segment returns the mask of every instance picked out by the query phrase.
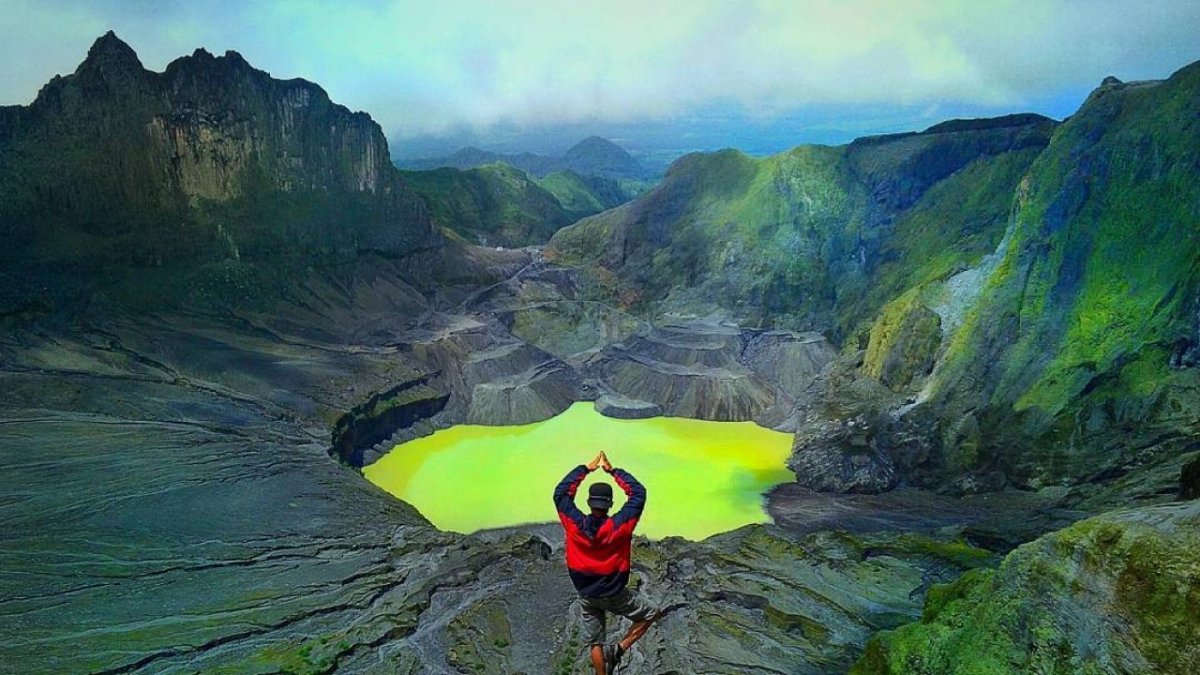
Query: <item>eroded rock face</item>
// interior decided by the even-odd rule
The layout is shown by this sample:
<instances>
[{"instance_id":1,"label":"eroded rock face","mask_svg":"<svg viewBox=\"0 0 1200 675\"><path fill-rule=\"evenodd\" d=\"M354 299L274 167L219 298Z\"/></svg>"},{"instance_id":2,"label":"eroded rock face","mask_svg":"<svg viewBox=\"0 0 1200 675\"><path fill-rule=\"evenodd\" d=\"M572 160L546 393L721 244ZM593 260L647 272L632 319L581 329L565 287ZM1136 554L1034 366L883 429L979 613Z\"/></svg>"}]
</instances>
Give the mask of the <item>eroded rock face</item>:
<instances>
[{"instance_id":1,"label":"eroded rock face","mask_svg":"<svg viewBox=\"0 0 1200 675\"><path fill-rule=\"evenodd\" d=\"M820 335L777 331L763 334L713 320L674 324L656 328L608 348L592 360L588 369L602 384L624 397L647 401L659 406L667 415L726 421L754 420L772 426L780 423L791 403L792 392L802 389L833 356L833 350Z\"/></svg>"},{"instance_id":2,"label":"eroded rock face","mask_svg":"<svg viewBox=\"0 0 1200 675\"><path fill-rule=\"evenodd\" d=\"M1183 466L1180 472L1180 482L1179 499L1190 500L1200 498L1200 456Z\"/></svg>"},{"instance_id":3,"label":"eroded rock face","mask_svg":"<svg viewBox=\"0 0 1200 675\"><path fill-rule=\"evenodd\" d=\"M581 397L579 375L570 365L531 345L514 339L497 326L468 321L453 330L428 341L418 340L404 347L415 359L436 374L435 380L440 388L448 392L449 404L436 421L438 426L465 423L494 425L522 424L543 420L560 413Z\"/></svg>"},{"instance_id":4,"label":"eroded rock face","mask_svg":"<svg viewBox=\"0 0 1200 675\"><path fill-rule=\"evenodd\" d=\"M824 336L815 332L795 333L789 331L773 330L750 336L743 352L743 357L751 369L760 377L775 382L789 396L796 397L808 388L825 367L836 358L836 351Z\"/></svg>"},{"instance_id":5,"label":"eroded rock face","mask_svg":"<svg viewBox=\"0 0 1200 675\"><path fill-rule=\"evenodd\" d=\"M581 663L580 625L556 527L465 536L435 531L413 510L328 458L328 440L341 412L357 408L364 415L409 392L455 392L438 415L470 415L489 411L478 389L522 379L520 390L545 401L570 401L578 392L552 397L537 383L554 381L562 362L475 319L396 314L413 299L362 268L361 278L311 279L306 291L263 313L236 308L220 318L178 310L147 316L82 316L71 326L27 323L0 338L5 387L0 388L0 488L24 498L0 503L0 516L11 528L0 561L8 575L0 575L7 621L0 624L6 659L26 672L160 672L173 669L377 672L381 662L394 672L552 672ZM705 542L638 542L635 580L655 602L690 602L662 623L629 657L628 673L764 670L821 673L849 665L873 629L913 619L926 584L988 559L982 552L969 562L887 533L853 536L751 527ZM678 360L707 358L685 349Z\"/></svg>"},{"instance_id":6,"label":"eroded rock face","mask_svg":"<svg viewBox=\"0 0 1200 675\"><path fill-rule=\"evenodd\" d=\"M428 385L427 378L422 377L373 395L365 402L360 404L338 419L333 431L331 452L353 466L360 467L364 465L364 453L370 448L390 439L396 432L435 415L445 407L450 395Z\"/></svg>"},{"instance_id":7,"label":"eroded rock face","mask_svg":"<svg viewBox=\"0 0 1200 675\"><path fill-rule=\"evenodd\" d=\"M855 535L823 533L797 535L771 527L750 526L697 543L676 539L635 543L633 584L657 606L687 602L656 626L627 656L622 668L631 673L692 672L786 672L817 673L844 670L871 629L906 621L928 580L943 579L988 560L990 554L959 544L884 532ZM582 624L562 562L561 531L555 524L535 537L514 531L464 537L438 535L438 548L426 548L430 536L408 527L402 533L417 562L411 569L434 568L433 576L445 578L442 560L460 566L432 595L427 615L439 617L435 624L389 642L378 651L390 662L412 663L405 672L577 672L585 664ZM348 672L358 672L374 661L371 654L358 654L346 664ZM624 627L609 624L610 636Z\"/></svg>"},{"instance_id":8,"label":"eroded rock face","mask_svg":"<svg viewBox=\"0 0 1200 675\"><path fill-rule=\"evenodd\" d=\"M922 380L932 370L942 339L940 316L913 299L902 299L886 306L872 328L863 366L864 373L879 380L893 390L901 390L918 379Z\"/></svg>"},{"instance_id":9,"label":"eroded rock face","mask_svg":"<svg viewBox=\"0 0 1200 675\"><path fill-rule=\"evenodd\" d=\"M354 619L400 580L389 564L389 539L397 525L425 523L414 509L384 494L329 458L329 428L338 413L355 405L358 390L383 391L422 376L388 350L350 350L289 334L271 335L234 321L176 313L81 318L72 328L45 322L0 333L0 464L0 491L25 496L0 505L7 533L0 559L0 592L8 619L0 623L5 666L19 672L155 672L229 649L222 662L246 664L241 657L303 640L305 632L318 626L357 624L362 636L387 634L400 619Z\"/></svg>"}]
</instances>

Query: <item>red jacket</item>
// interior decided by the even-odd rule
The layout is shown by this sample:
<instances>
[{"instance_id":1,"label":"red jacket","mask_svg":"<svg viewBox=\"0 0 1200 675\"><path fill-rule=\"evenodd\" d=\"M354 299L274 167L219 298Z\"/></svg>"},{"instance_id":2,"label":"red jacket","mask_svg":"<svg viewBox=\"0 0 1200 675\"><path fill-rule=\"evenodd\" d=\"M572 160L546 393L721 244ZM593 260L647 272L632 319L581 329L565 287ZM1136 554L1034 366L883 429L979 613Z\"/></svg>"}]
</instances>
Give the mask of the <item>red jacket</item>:
<instances>
[{"instance_id":1,"label":"red jacket","mask_svg":"<svg viewBox=\"0 0 1200 675\"><path fill-rule=\"evenodd\" d=\"M613 517L585 514L575 505L574 498L578 487L589 472L586 466L580 465L570 471L554 489L554 501L565 532L566 546L566 560L569 574L579 594L588 597L603 597L616 594L626 587L629 574L632 535L645 505L646 489L628 472L615 468L609 472L629 499Z\"/></svg>"}]
</instances>

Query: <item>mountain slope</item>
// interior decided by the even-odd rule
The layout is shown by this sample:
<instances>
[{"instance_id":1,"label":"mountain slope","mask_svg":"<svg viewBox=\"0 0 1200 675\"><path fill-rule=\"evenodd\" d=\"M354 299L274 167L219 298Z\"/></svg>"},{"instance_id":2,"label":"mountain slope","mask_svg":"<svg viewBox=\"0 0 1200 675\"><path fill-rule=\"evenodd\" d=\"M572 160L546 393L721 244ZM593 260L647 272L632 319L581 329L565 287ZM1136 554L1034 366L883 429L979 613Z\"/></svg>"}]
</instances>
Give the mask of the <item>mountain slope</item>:
<instances>
[{"instance_id":1,"label":"mountain slope","mask_svg":"<svg viewBox=\"0 0 1200 675\"><path fill-rule=\"evenodd\" d=\"M1070 119L1058 125L1034 116L948 122L921 133L862 139L842 148L804 147L759 160L732 151L681 158L660 186L639 200L565 228L551 239L546 256L592 275L596 298L630 298L629 306L656 316L720 313L748 322L824 331L843 345L846 355L827 388L795 413L798 420L812 417L797 437L797 478L819 489L879 491L903 480L950 491L1074 484L1079 499L1116 499L1122 489L1153 499L1169 492L1200 425L1200 299L1200 184L1193 180L1200 162L1200 64L1193 64L1164 81L1126 84L1107 80ZM862 415L867 434L837 432L849 411ZM889 477L867 485L847 476Z\"/></svg>"},{"instance_id":2,"label":"mountain slope","mask_svg":"<svg viewBox=\"0 0 1200 675\"><path fill-rule=\"evenodd\" d=\"M1163 82L1109 83L1095 91L1077 114L1063 124L1022 183L1002 255L935 373L927 396L952 419L972 413L995 445L993 453L971 459L957 453L952 440L947 445L949 463L981 466L995 461L1025 481L1076 480L1117 468L1132 460L1123 446L1146 448L1200 429L1196 346L1200 341L1200 186L1195 179L1200 160L1200 64L1193 64Z\"/></svg>"},{"instance_id":3,"label":"mountain slope","mask_svg":"<svg viewBox=\"0 0 1200 675\"><path fill-rule=\"evenodd\" d=\"M930 590L920 622L878 634L868 644L865 656L849 671L854 674L1015 673L1087 673L1148 672L1183 675L1194 672L1200 657L1200 623L1200 564L1194 550L1200 543L1200 502L1109 513L1077 524L1023 546L1009 555L997 570L973 570L951 584Z\"/></svg>"},{"instance_id":4,"label":"mountain slope","mask_svg":"<svg viewBox=\"0 0 1200 675\"><path fill-rule=\"evenodd\" d=\"M638 295L647 309L655 312L724 310L751 321L848 333L886 301L874 290L879 279L913 276L927 265L938 265L925 275L945 275L975 261L998 242L1016 180L1048 140L1053 122L1034 116L911 134L864 139L843 147L805 146L759 160L733 150L684 157L673 164L662 184L635 202L562 230L549 243L548 255L563 261L617 274L626 291ZM904 255L942 240L922 227L922 222L957 228L970 235L933 260ZM970 223L947 225L936 215L952 211L968 195L979 207Z\"/></svg>"}]
</instances>

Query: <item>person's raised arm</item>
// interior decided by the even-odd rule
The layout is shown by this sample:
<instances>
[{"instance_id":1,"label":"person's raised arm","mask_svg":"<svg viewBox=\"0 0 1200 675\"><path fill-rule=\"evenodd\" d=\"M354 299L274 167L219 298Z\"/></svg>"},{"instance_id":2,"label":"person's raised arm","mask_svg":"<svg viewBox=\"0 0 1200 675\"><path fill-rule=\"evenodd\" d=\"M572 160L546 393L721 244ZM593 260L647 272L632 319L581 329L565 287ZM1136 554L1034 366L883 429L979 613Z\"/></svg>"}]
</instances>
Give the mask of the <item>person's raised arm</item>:
<instances>
[{"instance_id":1,"label":"person's raised arm","mask_svg":"<svg viewBox=\"0 0 1200 675\"><path fill-rule=\"evenodd\" d=\"M553 494L554 503L558 512L569 516L582 518L583 514L575 504L574 499L579 486L588 473L599 467L601 456L598 456L586 465L581 464L570 470L558 484L555 488Z\"/></svg>"},{"instance_id":2,"label":"person's raised arm","mask_svg":"<svg viewBox=\"0 0 1200 675\"><path fill-rule=\"evenodd\" d=\"M646 503L646 489L633 475L622 469L614 468L608 463L604 469L612 475L617 484L627 495L627 501L613 518L615 527L619 527L628 522L633 526L642 513Z\"/></svg>"}]
</instances>

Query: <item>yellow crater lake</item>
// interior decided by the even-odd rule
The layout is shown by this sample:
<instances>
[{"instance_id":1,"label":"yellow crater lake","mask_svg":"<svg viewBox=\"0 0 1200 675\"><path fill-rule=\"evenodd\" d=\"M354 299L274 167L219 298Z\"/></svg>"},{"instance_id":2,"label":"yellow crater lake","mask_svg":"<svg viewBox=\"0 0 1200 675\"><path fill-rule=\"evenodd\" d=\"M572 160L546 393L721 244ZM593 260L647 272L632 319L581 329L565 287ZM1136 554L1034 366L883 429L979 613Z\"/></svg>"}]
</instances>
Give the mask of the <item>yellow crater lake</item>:
<instances>
[{"instance_id":1,"label":"yellow crater lake","mask_svg":"<svg viewBox=\"0 0 1200 675\"><path fill-rule=\"evenodd\" d=\"M717 422L670 417L629 420L608 418L595 411L593 403L579 402L549 420L518 426L459 425L399 445L362 471L368 480L415 507L438 528L462 533L521 524L558 521L551 497L555 485L572 467L591 460L600 449L606 451L613 464L632 473L648 490L647 506L636 531L653 539L676 535L696 540L750 523L768 522L763 494L775 485L795 479L784 464L791 450L792 435L760 427L751 422ZM577 502L584 511L588 484L597 480L612 480L604 471L593 472L577 493ZM624 503L624 494L616 485L613 512Z\"/></svg>"}]
</instances>

